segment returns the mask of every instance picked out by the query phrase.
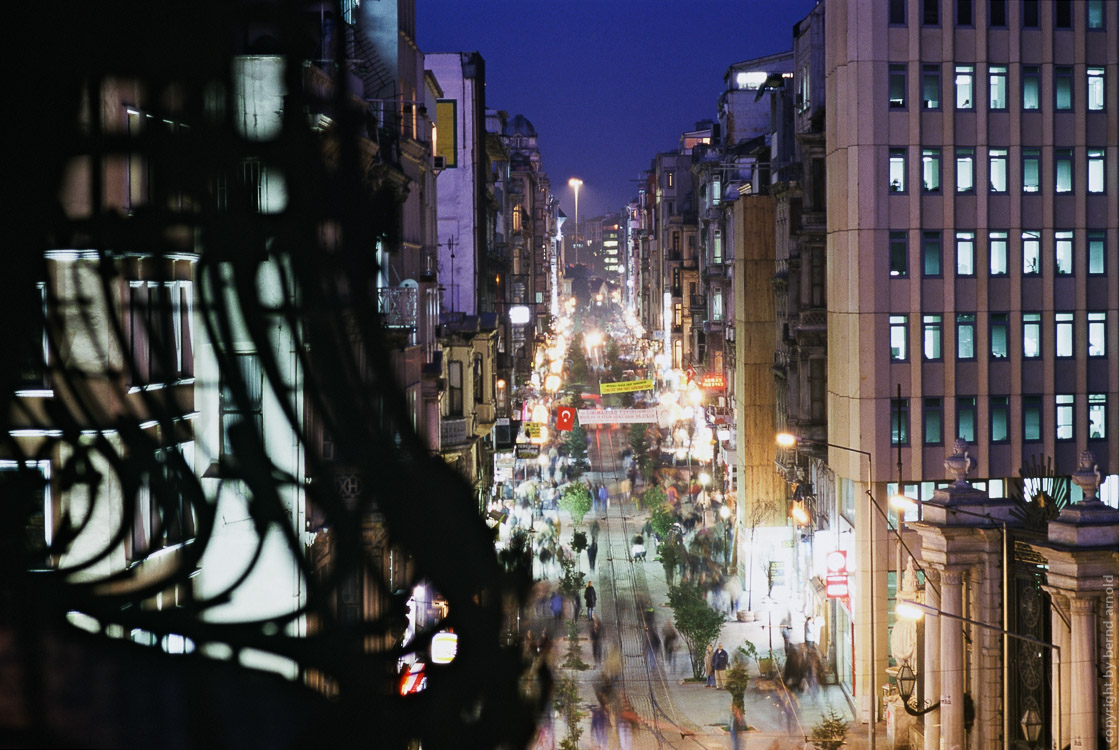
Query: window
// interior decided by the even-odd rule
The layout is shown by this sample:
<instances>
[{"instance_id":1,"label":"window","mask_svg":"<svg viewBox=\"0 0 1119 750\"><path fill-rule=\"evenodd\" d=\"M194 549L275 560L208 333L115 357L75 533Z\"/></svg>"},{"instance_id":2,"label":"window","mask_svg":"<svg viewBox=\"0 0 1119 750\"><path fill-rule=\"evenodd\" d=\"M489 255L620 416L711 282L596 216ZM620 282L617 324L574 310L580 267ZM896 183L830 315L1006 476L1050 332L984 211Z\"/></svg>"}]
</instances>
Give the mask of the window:
<instances>
[{"instance_id":1,"label":"window","mask_svg":"<svg viewBox=\"0 0 1119 750\"><path fill-rule=\"evenodd\" d=\"M989 0L988 21L988 25L992 27L1003 27L1007 26L1007 0Z\"/></svg>"},{"instance_id":2,"label":"window","mask_svg":"<svg viewBox=\"0 0 1119 750\"><path fill-rule=\"evenodd\" d=\"M1091 67L1087 69L1087 90L1086 94L1088 111L1100 111L1104 110L1105 82L1105 72L1104 68L1098 67Z\"/></svg>"},{"instance_id":3,"label":"window","mask_svg":"<svg viewBox=\"0 0 1119 750\"><path fill-rule=\"evenodd\" d=\"M924 315L922 319L923 331L923 351L924 359L928 361L938 361L942 359L942 315Z\"/></svg>"},{"instance_id":4,"label":"window","mask_svg":"<svg viewBox=\"0 0 1119 750\"><path fill-rule=\"evenodd\" d=\"M1040 66L1022 66L1022 88L1023 110L1036 110L1040 108Z\"/></svg>"},{"instance_id":5,"label":"window","mask_svg":"<svg viewBox=\"0 0 1119 750\"><path fill-rule=\"evenodd\" d=\"M1022 317L1023 321L1023 358L1039 358L1041 354L1041 317L1040 313L1023 313Z\"/></svg>"},{"instance_id":6,"label":"window","mask_svg":"<svg viewBox=\"0 0 1119 750\"><path fill-rule=\"evenodd\" d=\"M908 276L908 258L907 233L903 231L891 231L889 234L889 251L890 273L890 277L904 277Z\"/></svg>"},{"instance_id":7,"label":"window","mask_svg":"<svg viewBox=\"0 0 1119 750\"><path fill-rule=\"evenodd\" d=\"M906 315L889 315L889 321L890 343L890 359L893 361L905 361L908 356L908 347L907 343L908 329L908 321Z\"/></svg>"},{"instance_id":8,"label":"window","mask_svg":"<svg viewBox=\"0 0 1119 750\"><path fill-rule=\"evenodd\" d=\"M905 192L906 188L906 150L903 148L889 148L889 170L890 192Z\"/></svg>"},{"instance_id":9,"label":"window","mask_svg":"<svg viewBox=\"0 0 1119 750\"><path fill-rule=\"evenodd\" d=\"M992 65L989 69L989 105L991 110L1006 110L1008 101L1007 67L1002 65Z\"/></svg>"},{"instance_id":10,"label":"window","mask_svg":"<svg viewBox=\"0 0 1119 750\"><path fill-rule=\"evenodd\" d=\"M1072 29L1072 15L1071 0L1056 0L1055 5L1055 27L1059 29Z\"/></svg>"},{"instance_id":11,"label":"window","mask_svg":"<svg viewBox=\"0 0 1119 750\"><path fill-rule=\"evenodd\" d=\"M484 372L483 357L479 354L474 355L473 362L472 380L474 403L482 403L484 399Z\"/></svg>"},{"instance_id":12,"label":"window","mask_svg":"<svg viewBox=\"0 0 1119 750\"><path fill-rule=\"evenodd\" d=\"M1105 190L1105 172L1104 149L1096 148L1089 148L1087 151L1087 189L1089 193L1103 193Z\"/></svg>"},{"instance_id":13,"label":"window","mask_svg":"<svg viewBox=\"0 0 1119 750\"><path fill-rule=\"evenodd\" d=\"M713 233L712 250L712 264L722 264L724 260L723 257L723 241L721 229L715 229Z\"/></svg>"},{"instance_id":14,"label":"window","mask_svg":"<svg viewBox=\"0 0 1119 750\"><path fill-rule=\"evenodd\" d=\"M263 433L262 406L263 400L263 374L258 353L235 353L230 356L232 367L230 372L222 371L219 395L219 413L221 440L221 457L226 460L234 456L234 445L229 432L247 429L253 430L258 440Z\"/></svg>"},{"instance_id":15,"label":"window","mask_svg":"<svg viewBox=\"0 0 1119 750\"><path fill-rule=\"evenodd\" d=\"M711 310L712 320L717 321L723 321L723 292L721 288L716 288L712 290L712 303Z\"/></svg>"},{"instance_id":16,"label":"window","mask_svg":"<svg viewBox=\"0 0 1119 750\"><path fill-rule=\"evenodd\" d=\"M1023 274L1028 275L1039 275L1041 272L1040 257L1040 233L1036 231L1023 231L1022 236Z\"/></svg>"},{"instance_id":17,"label":"window","mask_svg":"<svg viewBox=\"0 0 1119 750\"><path fill-rule=\"evenodd\" d=\"M922 24L928 26L934 26L940 24L939 15L939 0L922 0L922 6L923 10L922 17Z\"/></svg>"},{"instance_id":18,"label":"window","mask_svg":"<svg viewBox=\"0 0 1119 750\"><path fill-rule=\"evenodd\" d=\"M974 25L973 10L973 0L956 0L956 24L959 26L970 26Z\"/></svg>"},{"instance_id":19,"label":"window","mask_svg":"<svg viewBox=\"0 0 1119 750\"><path fill-rule=\"evenodd\" d=\"M1088 406L1088 438L1094 440L1107 438L1106 422L1107 402L1107 395L1103 393L1094 394L1090 393L1087 398Z\"/></svg>"},{"instance_id":20,"label":"window","mask_svg":"<svg viewBox=\"0 0 1119 750\"><path fill-rule=\"evenodd\" d=\"M904 109L906 105L907 73L907 68L905 64L891 64L888 69L889 77L889 107L892 109Z\"/></svg>"},{"instance_id":21,"label":"window","mask_svg":"<svg viewBox=\"0 0 1119 750\"><path fill-rule=\"evenodd\" d=\"M1022 7L1022 24L1024 28L1040 28L1040 17L1039 0L1023 0Z\"/></svg>"},{"instance_id":22,"label":"window","mask_svg":"<svg viewBox=\"0 0 1119 750\"><path fill-rule=\"evenodd\" d=\"M891 409L891 444L896 445L903 445L908 444L908 399L902 399L892 398L890 407Z\"/></svg>"},{"instance_id":23,"label":"window","mask_svg":"<svg viewBox=\"0 0 1119 750\"><path fill-rule=\"evenodd\" d=\"M957 437L965 440L972 444L976 443L976 397L958 397L956 405Z\"/></svg>"},{"instance_id":24,"label":"window","mask_svg":"<svg viewBox=\"0 0 1119 750\"><path fill-rule=\"evenodd\" d=\"M922 150L922 188L924 192L939 192L941 188L940 181L940 159L941 157L939 148L926 148Z\"/></svg>"},{"instance_id":25,"label":"window","mask_svg":"<svg viewBox=\"0 0 1119 750\"><path fill-rule=\"evenodd\" d=\"M1073 272L1073 231L1057 231L1055 234L1055 273L1058 275L1071 275Z\"/></svg>"},{"instance_id":26,"label":"window","mask_svg":"<svg viewBox=\"0 0 1119 750\"><path fill-rule=\"evenodd\" d=\"M675 187L675 176L674 171L666 171L666 187L671 188Z\"/></svg>"},{"instance_id":27,"label":"window","mask_svg":"<svg viewBox=\"0 0 1119 750\"><path fill-rule=\"evenodd\" d=\"M940 67L936 64L926 64L922 66L922 95L923 105L925 109L940 109Z\"/></svg>"},{"instance_id":28,"label":"window","mask_svg":"<svg viewBox=\"0 0 1119 750\"><path fill-rule=\"evenodd\" d=\"M975 236L974 232L956 232L956 276L975 276Z\"/></svg>"},{"instance_id":29,"label":"window","mask_svg":"<svg viewBox=\"0 0 1119 750\"><path fill-rule=\"evenodd\" d=\"M922 252L922 272L925 277L937 277L941 276L941 237L940 232L931 231L923 233Z\"/></svg>"},{"instance_id":30,"label":"window","mask_svg":"<svg viewBox=\"0 0 1119 750\"><path fill-rule=\"evenodd\" d=\"M995 276L1007 275L1008 271L1008 233L1004 231L991 231L989 234L989 257L990 275Z\"/></svg>"},{"instance_id":31,"label":"window","mask_svg":"<svg viewBox=\"0 0 1119 750\"><path fill-rule=\"evenodd\" d=\"M1008 357L1009 327L1009 315L1006 313L990 313L990 353L992 358L1003 359Z\"/></svg>"},{"instance_id":32,"label":"window","mask_svg":"<svg viewBox=\"0 0 1119 750\"><path fill-rule=\"evenodd\" d=\"M1094 231L1089 233L1088 238L1088 271L1089 275L1101 275L1105 273L1105 256L1104 252L1105 244L1105 231Z\"/></svg>"},{"instance_id":33,"label":"window","mask_svg":"<svg viewBox=\"0 0 1119 750\"><path fill-rule=\"evenodd\" d=\"M991 148L989 152L989 183L990 191L994 193L1002 193L1007 191L1008 183L1007 160L1007 150Z\"/></svg>"},{"instance_id":34,"label":"window","mask_svg":"<svg viewBox=\"0 0 1119 750\"><path fill-rule=\"evenodd\" d=\"M1106 312L1087 312L1087 318L1088 322L1087 327L1087 335L1088 357L1102 357L1106 356Z\"/></svg>"},{"instance_id":35,"label":"window","mask_svg":"<svg viewBox=\"0 0 1119 750\"><path fill-rule=\"evenodd\" d=\"M904 25L906 21L905 11L906 7L906 0L889 0L889 24L894 25Z\"/></svg>"},{"instance_id":36,"label":"window","mask_svg":"<svg viewBox=\"0 0 1119 750\"><path fill-rule=\"evenodd\" d=\"M1040 150L1036 148L1024 148L1022 151L1022 188L1024 192L1038 192L1040 185Z\"/></svg>"},{"instance_id":37,"label":"window","mask_svg":"<svg viewBox=\"0 0 1119 750\"><path fill-rule=\"evenodd\" d=\"M1058 358L1071 358L1074 354L1073 336L1074 320L1074 314L1070 312L1059 312L1055 314L1055 353Z\"/></svg>"},{"instance_id":38,"label":"window","mask_svg":"<svg viewBox=\"0 0 1119 750\"><path fill-rule=\"evenodd\" d=\"M24 316L22 323L18 328L20 332L19 339L22 343L21 360L18 367L18 385L21 389L38 390L48 388L47 365L50 360L50 342L47 334L46 321L48 316L46 286L44 282L37 285L39 308L35 313Z\"/></svg>"},{"instance_id":39,"label":"window","mask_svg":"<svg viewBox=\"0 0 1119 750\"><path fill-rule=\"evenodd\" d=\"M1004 396L992 396L989 401L991 442L1009 442L1009 398Z\"/></svg>"},{"instance_id":40,"label":"window","mask_svg":"<svg viewBox=\"0 0 1119 750\"><path fill-rule=\"evenodd\" d=\"M1062 148L1060 149L1055 149L1055 190L1059 193L1067 193L1072 191L1073 187L1073 150L1069 148Z\"/></svg>"},{"instance_id":41,"label":"window","mask_svg":"<svg viewBox=\"0 0 1119 750\"><path fill-rule=\"evenodd\" d=\"M1087 0L1087 27L1091 30L1102 30L1104 27L1104 0Z\"/></svg>"},{"instance_id":42,"label":"window","mask_svg":"<svg viewBox=\"0 0 1119 750\"><path fill-rule=\"evenodd\" d=\"M463 363L460 361L450 361L448 364L448 393L449 397L448 406L448 416L453 417L459 417L463 416Z\"/></svg>"},{"instance_id":43,"label":"window","mask_svg":"<svg viewBox=\"0 0 1119 750\"><path fill-rule=\"evenodd\" d=\"M1041 424L1042 418L1041 409L1042 405L1040 396L1032 395L1022 396L1023 440L1028 441L1040 441L1042 434Z\"/></svg>"},{"instance_id":44,"label":"window","mask_svg":"<svg viewBox=\"0 0 1119 750\"><path fill-rule=\"evenodd\" d=\"M1055 436L1058 441L1065 441L1072 440L1074 436L1073 422L1074 394L1055 394L1055 400L1056 434Z\"/></svg>"},{"instance_id":45,"label":"window","mask_svg":"<svg viewBox=\"0 0 1119 750\"><path fill-rule=\"evenodd\" d=\"M956 148L956 191L959 193L973 192L975 188L974 177L974 149L970 148Z\"/></svg>"},{"instance_id":46,"label":"window","mask_svg":"<svg viewBox=\"0 0 1119 750\"><path fill-rule=\"evenodd\" d=\"M962 110L974 109L974 66L970 65L958 65L955 69L955 82L956 98L955 105L957 109Z\"/></svg>"},{"instance_id":47,"label":"window","mask_svg":"<svg viewBox=\"0 0 1119 750\"><path fill-rule=\"evenodd\" d=\"M957 313L956 318L956 337L957 359L964 360L975 359L976 329L976 315L972 313Z\"/></svg>"},{"instance_id":48,"label":"window","mask_svg":"<svg viewBox=\"0 0 1119 750\"><path fill-rule=\"evenodd\" d=\"M1057 66L1055 69L1055 106L1057 110L1072 110L1072 96L1073 68L1069 66Z\"/></svg>"},{"instance_id":49,"label":"window","mask_svg":"<svg viewBox=\"0 0 1119 750\"><path fill-rule=\"evenodd\" d=\"M943 443L942 426L942 398L925 398L923 405L924 443L928 445L938 445Z\"/></svg>"}]
</instances>

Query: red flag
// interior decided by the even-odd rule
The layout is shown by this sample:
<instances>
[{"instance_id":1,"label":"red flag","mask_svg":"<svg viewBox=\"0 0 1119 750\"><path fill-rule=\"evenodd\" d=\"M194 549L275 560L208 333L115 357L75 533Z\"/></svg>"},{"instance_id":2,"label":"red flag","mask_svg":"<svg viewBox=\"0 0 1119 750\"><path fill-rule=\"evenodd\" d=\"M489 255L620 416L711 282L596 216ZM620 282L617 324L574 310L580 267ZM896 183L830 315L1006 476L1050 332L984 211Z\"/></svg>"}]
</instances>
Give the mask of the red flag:
<instances>
[{"instance_id":1,"label":"red flag","mask_svg":"<svg viewBox=\"0 0 1119 750\"><path fill-rule=\"evenodd\" d=\"M556 420L556 431L572 431L575 419L575 411L574 407L566 406L562 406L557 409Z\"/></svg>"}]
</instances>

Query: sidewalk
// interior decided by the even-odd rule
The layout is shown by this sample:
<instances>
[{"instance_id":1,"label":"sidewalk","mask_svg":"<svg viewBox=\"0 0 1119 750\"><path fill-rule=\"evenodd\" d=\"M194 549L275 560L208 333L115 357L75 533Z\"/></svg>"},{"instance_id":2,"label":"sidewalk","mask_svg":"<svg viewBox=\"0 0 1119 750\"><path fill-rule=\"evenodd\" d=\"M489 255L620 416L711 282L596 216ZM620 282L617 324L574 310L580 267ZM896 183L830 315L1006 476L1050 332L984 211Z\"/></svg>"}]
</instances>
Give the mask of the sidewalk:
<instances>
[{"instance_id":1,"label":"sidewalk","mask_svg":"<svg viewBox=\"0 0 1119 750\"><path fill-rule=\"evenodd\" d=\"M598 566L592 574L583 555L582 568L599 592L598 614L607 634L606 651L615 650L622 666L622 689L643 721L633 733L631 748L731 748L728 726L731 698L728 692L705 687L703 681L690 681L692 672L684 639L678 640L674 666L665 665L660 654L651 664L647 656L644 623L636 602L648 602L654 611L657 633L673 615L667 605L668 589L663 568L651 548L646 563L629 560L629 539L645 522L646 514L637 512L635 505L627 501L619 506L613 475L592 471L583 476L595 483L605 480L612 497L608 514L592 513L584 519L583 528L598 519L600 526ZM745 695L745 716L750 729L740 737L739 748L803 748L814 726L832 708L850 723L853 718L848 700L839 686L820 685L815 696L797 694L796 714L787 728L785 716L768 691L757 689L752 682ZM595 689L602 681L602 671L594 665L584 612L582 616L580 647L583 661L593 666L585 671L557 669L557 676L571 676L577 681L585 713L580 748L596 748L590 725L590 708L596 704ZM745 623L729 620L724 624L720 639L727 651L734 654L739 646L750 640L763 655L769 650L769 634L762 623ZM868 746L866 724L849 723L845 748L859 749ZM568 648L567 638L562 636L555 644L556 664L561 664ZM611 724L607 748L623 747L615 724ZM555 720L556 747L564 735L563 721ZM886 748L884 724L878 725L877 743ZM561 511L564 528L572 529L570 516Z\"/></svg>"}]
</instances>

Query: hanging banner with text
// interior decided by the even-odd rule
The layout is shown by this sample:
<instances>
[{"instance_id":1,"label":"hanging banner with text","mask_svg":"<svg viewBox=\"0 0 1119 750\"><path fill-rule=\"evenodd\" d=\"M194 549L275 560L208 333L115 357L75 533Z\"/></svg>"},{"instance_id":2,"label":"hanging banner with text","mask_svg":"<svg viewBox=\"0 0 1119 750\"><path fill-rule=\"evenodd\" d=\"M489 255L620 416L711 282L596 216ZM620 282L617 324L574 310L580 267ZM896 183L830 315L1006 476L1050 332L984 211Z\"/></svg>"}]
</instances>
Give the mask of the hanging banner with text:
<instances>
[{"instance_id":1,"label":"hanging banner with text","mask_svg":"<svg viewBox=\"0 0 1119 750\"><path fill-rule=\"evenodd\" d=\"M649 379L642 380L624 381L605 383L600 383L600 394L602 395L631 392L653 390L653 380Z\"/></svg>"},{"instance_id":2,"label":"hanging banner with text","mask_svg":"<svg viewBox=\"0 0 1119 750\"><path fill-rule=\"evenodd\" d=\"M616 424L657 423L657 414L655 408L646 408L644 409L611 409L607 410L591 409L582 409L578 410L579 423L584 426L606 424Z\"/></svg>"}]
</instances>

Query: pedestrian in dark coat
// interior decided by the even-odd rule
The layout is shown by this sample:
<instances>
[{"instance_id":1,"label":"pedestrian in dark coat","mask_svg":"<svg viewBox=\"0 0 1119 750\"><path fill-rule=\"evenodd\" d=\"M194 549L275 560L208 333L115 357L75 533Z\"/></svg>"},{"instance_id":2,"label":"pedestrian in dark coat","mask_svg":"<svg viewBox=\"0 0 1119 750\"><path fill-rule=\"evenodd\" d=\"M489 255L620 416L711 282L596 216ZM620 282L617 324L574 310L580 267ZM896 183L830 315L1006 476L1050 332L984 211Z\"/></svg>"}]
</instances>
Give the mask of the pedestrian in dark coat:
<instances>
[{"instance_id":1,"label":"pedestrian in dark coat","mask_svg":"<svg viewBox=\"0 0 1119 750\"><path fill-rule=\"evenodd\" d=\"M591 622L590 635L592 646L592 654L596 665L601 664L603 655L602 648L602 632L600 622L596 616Z\"/></svg>"},{"instance_id":2,"label":"pedestrian in dark coat","mask_svg":"<svg viewBox=\"0 0 1119 750\"><path fill-rule=\"evenodd\" d=\"M713 665L715 672L716 686L719 690L724 688L725 672L729 664L729 655L720 642L713 655Z\"/></svg>"},{"instance_id":3,"label":"pedestrian in dark coat","mask_svg":"<svg viewBox=\"0 0 1119 750\"><path fill-rule=\"evenodd\" d=\"M676 643L678 635L672 623L668 622L664 625L663 636L663 648L667 665L674 669Z\"/></svg>"},{"instance_id":4,"label":"pedestrian in dark coat","mask_svg":"<svg viewBox=\"0 0 1119 750\"><path fill-rule=\"evenodd\" d=\"M593 586L593 582L588 582L583 594L584 599L587 609L588 619L592 619L594 616L594 612L597 601L597 593Z\"/></svg>"},{"instance_id":5,"label":"pedestrian in dark coat","mask_svg":"<svg viewBox=\"0 0 1119 750\"><path fill-rule=\"evenodd\" d=\"M587 554L589 566L591 572L595 571L596 560L598 551L597 539L593 539L587 550Z\"/></svg>"}]
</instances>

